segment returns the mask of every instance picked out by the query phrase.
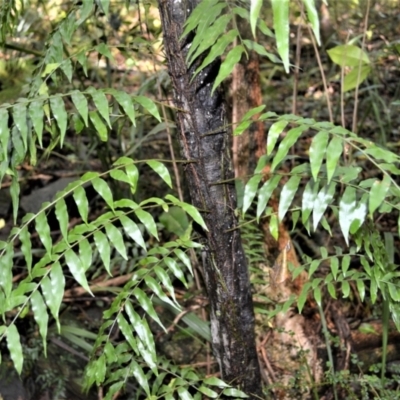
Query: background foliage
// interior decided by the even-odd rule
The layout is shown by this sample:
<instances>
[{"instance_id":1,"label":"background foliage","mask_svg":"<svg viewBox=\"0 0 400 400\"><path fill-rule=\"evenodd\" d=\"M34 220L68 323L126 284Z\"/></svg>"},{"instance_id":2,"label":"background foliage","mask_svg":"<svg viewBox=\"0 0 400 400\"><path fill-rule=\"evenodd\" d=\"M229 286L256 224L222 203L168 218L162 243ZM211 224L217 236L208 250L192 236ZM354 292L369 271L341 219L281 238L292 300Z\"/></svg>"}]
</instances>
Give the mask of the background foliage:
<instances>
[{"instance_id":1,"label":"background foliage","mask_svg":"<svg viewBox=\"0 0 400 400\"><path fill-rule=\"evenodd\" d=\"M69 340L73 349L86 352L84 388L97 387L97 395L111 400L125 388L132 398L194 398L226 396L241 397L242 393L203 369L191 367L178 368L169 356L156 351L159 329L167 333L182 319L182 337L194 336L202 343L199 352L206 353L209 327L194 310L198 260L202 258L192 221L206 229L200 214L180 193L179 164L175 157L170 135L173 128L173 109L165 96L170 84L163 66L159 21L154 3L138 4L91 0L68 3L14 0L2 3L0 35L4 48L0 62L2 82L0 113L0 176L12 217L5 213L0 255L0 307L3 320L0 331L3 360L11 359L17 372L29 374L29 364L40 358L33 350L50 354L49 338ZM284 102L275 110L269 104L250 111L232 131L240 136L257 116L268 126L267 150L245 187L240 205L242 217L255 208L254 222L268 218L271 234L277 237L279 220L290 217L294 231L303 234L326 231L337 246L320 243L314 253L304 251L304 261L293 277L306 270L310 278L298 297L276 307L275 312L296 302L302 310L310 292L320 308L326 292L333 297L358 298L379 316L387 310L399 328L399 278L396 247L399 232L398 131L390 109L398 109L398 85L384 96L377 82L383 79L377 66L398 58L398 44L389 38L380 51L366 49L356 37L351 43L337 33L337 44L330 47L325 63L342 83L336 99L339 108L354 105L353 90L365 90L359 101L377 117L371 129L368 114L344 123L341 111L333 119L324 112L317 116L306 109L301 117L289 113ZM260 1L251 1L249 7L212 0L204 0L192 14L184 32L196 31L188 58L189 64L205 51L209 53L196 73L222 54L223 60L214 88L227 78L240 58L252 50L268 60L262 77L271 89L291 67L290 23L300 21L303 6L318 44L320 23L314 1L302 1L290 15L290 1L271 1L272 19ZM80 287L94 298L86 301L105 309L99 324L91 329L68 321L75 312L72 299ZM34 182L49 176L71 179L36 206L32 204L37 188ZM54 396L66 396L66 382L42 372L35 379L52 389ZM249 21L255 40L242 40L236 24L239 17ZM358 20L364 4L354 4L347 16L349 24ZM273 193L280 192L277 214L268 204ZM316 79L311 73L304 78L304 93L311 89ZM253 237L247 241L249 260L255 260L252 250L258 245ZM112 278L118 276L127 277L114 285ZM268 179L263 181L265 166L269 166ZM379 221L389 219L385 230ZM164 321L165 309L173 315ZM377 2L376 15L382 10Z\"/></svg>"}]
</instances>

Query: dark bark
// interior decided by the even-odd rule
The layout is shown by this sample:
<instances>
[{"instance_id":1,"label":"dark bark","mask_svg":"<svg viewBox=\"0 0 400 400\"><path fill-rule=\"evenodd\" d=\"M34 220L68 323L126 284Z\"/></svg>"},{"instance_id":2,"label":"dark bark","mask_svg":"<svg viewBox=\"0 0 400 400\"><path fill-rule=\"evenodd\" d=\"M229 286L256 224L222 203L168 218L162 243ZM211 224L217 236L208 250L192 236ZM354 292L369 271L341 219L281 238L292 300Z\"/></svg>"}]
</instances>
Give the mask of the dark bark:
<instances>
[{"instance_id":1,"label":"dark bark","mask_svg":"<svg viewBox=\"0 0 400 400\"><path fill-rule=\"evenodd\" d=\"M164 35L164 43L168 64L174 90L174 102L176 106L182 157L188 161L185 170L193 203L201 212L208 228L204 235L204 273L210 304L210 314L213 352L219 364L223 379L227 382L240 388L253 398L262 397L260 373L255 344L253 307L248 272L239 231L236 227L237 221L235 214L236 198L233 169L230 154L230 134L225 122L226 117L223 93L218 89L211 95L213 83L219 68L219 61L208 66L191 82L194 70L201 60L188 69L185 59L190 43L190 39L179 40L186 17L197 4L196 0L158 0Z\"/></svg>"}]
</instances>

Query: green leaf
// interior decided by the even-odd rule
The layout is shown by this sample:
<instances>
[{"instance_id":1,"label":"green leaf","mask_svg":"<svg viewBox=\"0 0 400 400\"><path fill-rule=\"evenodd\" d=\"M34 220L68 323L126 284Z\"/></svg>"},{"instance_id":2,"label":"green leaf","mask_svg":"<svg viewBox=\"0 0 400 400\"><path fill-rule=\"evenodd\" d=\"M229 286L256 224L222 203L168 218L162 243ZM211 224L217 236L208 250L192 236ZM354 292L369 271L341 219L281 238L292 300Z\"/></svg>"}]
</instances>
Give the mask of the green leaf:
<instances>
[{"instance_id":1,"label":"green leaf","mask_svg":"<svg viewBox=\"0 0 400 400\"><path fill-rule=\"evenodd\" d=\"M169 257L165 257L163 260L163 261L168 267L172 272L177 279L179 279L187 288L187 283L184 275L182 271L182 270L178 264L174 259Z\"/></svg>"},{"instance_id":2,"label":"green leaf","mask_svg":"<svg viewBox=\"0 0 400 400\"><path fill-rule=\"evenodd\" d=\"M197 390L205 395L209 398L218 398L218 393L214 391L203 385L201 385Z\"/></svg>"},{"instance_id":3,"label":"green leaf","mask_svg":"<svg viewBox=\"0 0 400 400\"><path fill-rule=\"evenodd\" d=\"M152 115L160 122L161 122L161 118L158 110L157 107L154 102L150 98L143 96L134 96L134 101L138 103L148 112Z\"/></svg>"},{"instance_id":4,"label":"green leaf","mask_svg":"<svg viewBox=\"0 0 400 400\"><path fill-rule=\"evenodd\" d=\"M82 264L80 259L71 248L65 252L64 256L66 263L70 271L77 282L89 293L93 296L87 281L85 273L85 269Z\"/></svg>"},{"instance_id":5,"label":"green leaf","mask_svg":"<svg viewBox=\"0 0 400 400\"><path fill-rule=\"evenodd\" d=\"M348 239L350 227L354 217L354 212L356 204L356 193L354 187L347 186L339 204L339 223L345 240L348 245L349 243Z\"/></svg>"},{"instance_id":6,"label":"green leaf","mask_svg":"<svg viewBox=\"0 0 400 400\"><path fill-rule=\"evenodd\" d=\"M316 183L315 184L314 180L310 179L307 184L304 190L302 200L302 223L305 225L308 220L311 213L314 208L314 203L319 189L318 182Z\"/></svg>"},{"instance_id":7,"label":"green leaf","mask_svg":"<svg viewBox=\"0 0 400 400\"><path fill-rule=\"evenodd\" d=\"M92 87L91 87L87 89L87 91L91 96L97 109L101 116L107 123L111 129L111 125L109 113L109 104L106 95L101 90L97 90Z\"/></svg>"},{"instance_id":8,"label":"green leaf","mask_svg":"<svg viewBox=\"0 0 400 400\"><path fill-rule=\"evenodd\" d=\"M278 240L279 232L279 222L278 217L276 214L272 214L270 219L269 228L270 232L272 236L275 240Z\"/></svg>"},{"instance_id":9,"label":"green leaf","mask_svg":"<svg viewBox=\"0 0 400 400\"><path fill-rule=\"evenodd\" d=\"M186 19L184 32L182 34L181 39L185 36L199 25L206 14L214 5L218 3L219 0L205 0L200 2L192 12L187 20Z\"/></svg>"},{"instance_id":10,"label":"green leaf","mask_svg":"<svg viewBox=\"0 0 400 400\"><path fill-rule=\"evenodd\" d=\"M158 323L160 327L164 329L164 331L166 331L165 327L164 327L159 318L151 302L145 292L143 292L140 288L136 287L135 288L132 293L137 299L139 303L143 309L154 321Z\"/></svg>"},{"instance_id":11,"label":"green leaf","mask_svg":"<svg viewBox=\"0 0 400 400\"><path fill-rule=\"evenodd\" d=\"M289 0L271 0L272 7L273 13L273 24L275 32L277 47L278 52L283 62L284 68L287 74L289 71L289 6Z\"/></svg>"},{"instance_id":12,"label":"green leaf","mask_svg":"<svg viewBox=\"0 0 400 400\"><path fill-rule=\"evenodd\" d=\"M156 280L152 277L148 275L146 275L144 279L148 288L152 290L158 298L165 302L169 304L176 309L180 310L179 304L177 303L173 303L170 299L163 291L161 288L160 284L156 282Z\"/></svg>"},{"instance_id":13,"label":"green leaf","mask_svg":"<svg viewBox=\"0 0 400 400\"><path fill-rule=\"evenodd\" d=\"M88 212L89 205L84 188L82 186L78 186L74 189L73 196L73 197L77 206L80 215L83 221L87 224Z\"/></svg>"},{"instance_id":14,"label":"green leaf","mask_svg":"<svg viewBox=\"0 0 400 400\"><path fill-rule=\"evenodd\" d=\"M140 208L135 209L135 213L138 218L143 224L149 233L153 236L158 240L158 236L157 227L153 218L151 214L146 211L145 211Z\"/></svg>"},{"instance_id":15,"label":"green leaf","mask_svg":"<svg viewBox=\"0 0 400 400\"><path fill-rule=\"evenodd\" d=\"M176 304L178 309L180 309L180 306L175 297L174 288L172 284L171 280L168 274L165 269L161 268L159 265L155 265L153 268L159 280L162 284L168 291ZM164 293L161 289L161 287L159 288L163 295L169 299ZM153 284L153 286L160 286L155 281L156 285ZM157 295L158 295L157 292L152 289ZM151 288L150 285L149 288ZM166 302L169 303L169 301Z\"/></svg>"},{"instance_id":16,"label":"green leaf","mask_svg":"<svg viewBox=\"0 0 400 400\"><path fill-rule=\"evenodd\" d=\"M398 155L388 150L382 148L375 145L370 145L372 146L365 149L364 148L364 153L370 155L376 159L380 159L383 160L388 163L395 163L400 161L400 159Z\"/></svg>"},{"instance_id":17,"label":"green leaf","mask_svg":"<svg viewBox=\"0 0 400 400\"><path fill-rule=\"evenodd\" d=\"M273 192L276 188L278 185L280 181L282 176L280 175L274 175L266 182L263 185L260 189L258 194L257 211L257 221L261 215L264 211Z\"/></svg>"},{"instance_id":18,"label":"green leaf","mask_svg":"<svg viewBox=\"0 0 400 400\"><path fill-rule=\"evenodd\" d=\"M59 314L59 310L63 299L65 287L65 279L62 268L58 261L51 266L50 277L44 277L41 284L43 294L47 305L56 321L58 329L60 332Z\"/></svg>"},{"instance_id":19,"label":"green leaf","mask_svg":"<svg viewBox=\"0 0 400 400\"><path fill-rule=\"evenodd\" d=\"M250 397L247 395L243 392L237 389L233 388L225 388L222 393L223 393L224 396L239 398L245 398Z\"/></svg>"},{"instance_id":20,"label":"green leaf","mask_svg":"<svg viewBox=\"0 0 400 400\"><path fill-rule=\"evenodd\" d=\"M28 113L35 131L37 135L39 141L40 147L43 147L42 138L44 122L43 123L44 118L43 101L39 99L36 99L30 103ZM0 129L0 138L1 136L1 127ZM0 113L0 121L2 117Z\"/></svg>"},{"instance_id":21,"label":"green leaf","mask_svg":"<svg viewBox=\"0 0 400 400\"><path fill-rule=\"evenodd\" d=\"M193 220L199 224L205 231L209 231L201 215L197 209L196 207L187 203L179 201L175 196L169 194L165 196L166 199L172 201L173 204L182 208L185 212L191 216Z\"/></svg>"},{"instance_id":22,"label":"green leaf","mask_svg":"<svg viewBox=\"0 0 400 400\"><path fill-rule=\"evenodd\" d=\"M369 195L365 192L357 205L354 210L353 217L351 221L350 232L351 234L355 234L364 222L367 214L368 208L368 201Z\"/></svg>"},{"instance_id":23,"label":"green leaf","mask_svg":"<svg viewBox=\"0 0 400 400\"><path fill-rule=\"evenodd\" d=\"M368 65L361 65L360 68L356 67L351 70L344 78L343 83L343 92L346 92L351 90L359 86L363 82L364 82L367 77L371 71L371 67Z\"/></svg>"},{"instance_id":24,"label":"green leaf","mask_svg":"<svg viewBox=\"0 0 400 400\"><path fill-rule=\"evenodd\" d=\"M214 61L215 59L223 54L227 46L233 42L236 37L237 37L238 33L237 29L232 29L227 33L221 36L217 41L212 47L205 58L200 66L196 70L193 78L208 65Z\"/></svg>"},{"instance_id":25,"label":"green leaf","mask_svg":"<svg viewBox=\"0 0 400 400\"><path fill-rule=\"evenodd\" d=\"M16 103L13 108L13 116L14 122L20 133L20 135L22 139L24 150L25 151L27 150L28 134L27 117L27 113L26 104L20 103Z\"/></svg>"},{"instance_id":26,"label":"green leaf","mask_svg":"<svg viewBox=\"0 0 400 400\"><path fill-rule=\"evenodd\" d=\"M44 246L48 254L51 254L53 244L52 241L50 230L48 223L47 218L44 211L40 211L42 212L39 212L36 218L35 223L36 230L40 238L40 239Z\"/></svg>"},{"instance_id":27,"label":"green leaf","mask_svg":"<svg viewBox=\"0 0 400 400\"><path fill-rule=\"evenodd\" d=\"M332 275L335 281L337 279L339 268L339 261L337 257L332 257L330 264Z\"/></svg>"},{"instance_id":28,"label":"green leaf","mask_svg":"<svg viewBox=\"0 0 400 400\"><path fill-rule=\"evenodd\" d=\"M63 100L61 96L59 95L50 98L50 103L51 109L55 119L57 122L60 132L60 145L62 146L64 142L65 135L67 126L67 118L68 120L67 114Z\"/></svg>"},{"instance_id":29,"label":"green leaf","mask_svg":"<svg viewBox=\"0 0 400 400\"><path fill-rule=\"evenodd\" d=\"M139 173L137 168L135 164L125 165L125 170L130 182L132 195L133 194L136 192L138 179L139 177Z\"/></svg>"},{"instance_id":30,"label":"green leaf","mask_svg":"<svg viewBox=\"0 0 400 400\"><path fill-rule=\"evenodd\" d=\"M163 163L160 162L155 160L150 160L146 162L163 180L171 189L172 187L172 183L170 175L168 170Z\"/></svg>"},{"instance_id":31,"label":"green leaf","mask_svg":"<svg viewBox=\"0 0 400 400\"><path fill-rule=\"evenodd\" d=\"M267 154L271 154L275 147L277 141L280 135L286 127L288 125L288 121L283 120L279 120L271 125L267 135Z\"/></svg>"},{"instance_id":32,"label":"green leaf","mask_svg":"<svg viewBox=\"0 0 400 400\"><path fill-rule=\"evenodd\" d=\"M179 397L179 399L184 400L194 400L190 393L187 390L187 389L181 386L177 390Z\"/></svg>"},{"instance_id":33,"label":"green leaf","mask_svg":"<svg viewBox=\"0 0 400 400\"><path fill-rule=\"evenodd\" d=\"M68 231L69 217L66 204L64 199L63 198L59 198L56 203L55 208L55 214L59 224L61 233L65 240L67 240L68 236Z\"/></svg>"},{"instance_id":34,"label":"green leaf","mask_svg":"<svg viewBox=\"0 0 400 400\"><path fill-rule=\"evenodd\" d=\"M110 53L110 48L108 45L104 43L100 43L100 44L95 46L93 50L97 51L104 56L112 61L114 61L114 58L111 52ZM85 2L84 3L85 5Z\"/></svg>"},{"instance_id":35,"label":"green leaf","mask_svg":"<svg viewBox=\"0 0 400 400\"><path fill-rule=\"evenodd\" d=\"M128 300L125 304L125 310L127 314L132 326L135 330L139 338L151 355L151 361L155 366L156 358L156 349L154 340L153 335L151 331L147 322L146 317L142 318L137 314L132 305Z\"/></svg>"},{"instance_id":36,"label":"green leaf","mask_svg":"<svg viewBox=\"0 0 400 400\"><path fill-rule=\"evenodd\" d=\"M108 15L109 11L110 0L99 0L101 5L101 7L103 11L106 16Z\"/></svg>"},{"instance_id":37,"label":"green leaf","mask_svg":"<svg viewBox=\"0 0 400 400\"><path fill-rule=\"evenodd\" d=\"M285 137L280 144L271 166L271 171L273 171L277 166L286 156L289 150L296 142L299 137L304 131L309 128L305 125L300 125L300 126L290 129L287 133Z\"/></svg>"},{"instance_id":38,"label":"green leaf","mask_svg":"<svg viewBox=\"0 0 400 400\"><path fill-rule=\"evenodd\" d=\"M135 223L130 219L126 216L120 216L120 220L124 229L125 233L136 243L145 250L146 250L146 245L141 232L136 223Z\"/></svg>"},{"instance_id":39,"label":"green leaf","mask_svg":"<svg viewBox=\"0 0 400 400\"><path fill-rule=\"evenodd\" d=\"M282 189L280 196L278 212L278 217L281 222L286 214L286 213L290 206L297 191L301 178L301 176L297 175L293 175L284 186Z\"/></svg>"},{"instance_id":40,"label":"green leaf","mask_svg":"<svg viewBox=\"0 0 400 400\"><path fill-rule=\"evenodd\" d=\"M216 377L208 377L203 380L203 384L204 383L208 385L215 386L219 388L228 388L229 386L229 385L220 379Z\"/></svg>"},{"instance_id":41,"label":"green leaf","mask_svg":"<svg viewBox=\"0 0 400 400\"><path fill-rule=\"evenodd\" d=\"M12 201L13 211L13 216L14 224L16 223L18 214L19 199L20 191L20 186L18 180L18 176L16 173L12 178L10 189L10 193Z\"/></svg>"},{"instance_id":42,"label":"green leaf","mask_svg":"<svg viewBox=\"0 0 400 400\"><path fill-rule=\"evenodd\" d=\"M341 287L342 291L343 298L347 298L349 296L350 292L350 286L348 281L343 279Z\"/></svg>"},{"instance_id":43,"label":"green leaf","mask_svg":"<svg viewBox=\"0 0 400 400\"><path fill-rule=\"evenodd\" d=\"M310 162L312 175L315 181L317 181L318 174L320 169L326 152L329 136L328 132L324 131L320 131L313 139L309 150L310 154Z\"/></svg>"},{"instance_id":44,"label":"green leaf","mask_svg":"<svg viewBox=\"0 0 400 400\"><path fill-rule=\"evenodd\" d=\"M335 299L337 298L336 293L335 287L330 281L327 285L327 288L329 293L331 297Z\"/></svg>"},{"instance_id":45,"label":"green leaf","mask_svg":"<svg viewBox=\"0 0 400 400\"><path fill-rule=\"evenodd\" d=\"M247 39L243 40L244 45L250 50L254 51L258 54L266 57L272 62L277 64L281 64L281 60L274 54L267 51L266 48L258 43L251 40Z\"/></svg>"},{"instance_id":46,"label":"green leaf","mask_svg":"<svg viewBox=\"0 0 400 400\"><path fill-rule=\"evenodd\" d=\"M317 304L321 307L322 305L322 296L320 287L316 287L318 288L314 289L314 298Z\"/></svg>"},{"instance_id":47,"label":"green leaf","mask_svg":"<svg viewBox=\"0 0 400 400\"><path fill-rule=\"evenodd\" d=\"M262 0L250 0L250 23L253 36L255 37L255 30L257 22L257 18L258 19L260 15L260 11L262 4Z\"/></svg>"},{"instance_id":48,"label":"green leaf","mask_svg":"<svg viewBox=\"0 0 400 400\"><path fill-rule=\"evenodd\" d=\"M32 262L32 247L29 230L27 225L25 225L21 230L19 234L19 238L21 242L21 250L25 258L26 265L27 265L28 272L29 276L31 274Z\"/></svg>"},{"instance_id":49,"label":"green leaf","mask_svg":"<svg viewBox=\"0 0 400 400\"><path fill-rule=\"evenodd\" d=\"M80 91L76 90L75 90L71 92L71 98L74 105L78 112L81 116L87 127L88 125L88 103L86 98Z\"/></svg>"},{"instance_id":50,"label":"green leaf","mask_svg":"<svg viewBox=\"0 0 400 400\"><path fill-rule=\"evenodd\" d=\"M313 212L313 222L314 230L316 231L318 223L319 223L327 207L332 201L335 194L336 182L332 182L320 190L314 201Z\"/></svg>"},{"instance_id":51,"label":"green leaf","mask_svg":"<svg viewBox=\"0 0 400 400\"><path fill-rule=\"evenodd\" d=\"M243 203L243 214L247 213L246 212L250 207L252 203L257 192L259 183L262 179L262 175L261 174L257 174L252 177L247 183L244 190Z\"/></svg>"},{"instance_id":52,"label":"green leaf","mask_svg":"<svg viewBox=\"0 0 400 400\"><path fill-rule=\"evenodd\" d=\"M310 277L313 275L318 268L320 264L323 261L320 259L316 259L311 262L310 268L308 272Z\"/></svg>"},{"instance_id":53,"label":"green leaf","mask_svg":"<svg viewBox=\"0 0 400 400\"><path fill-rule=\"evenodd\" d=\"M187 268L192 275L193 275L193 271L190 259L186 253L185 253L180 249L174 249L174 252L176 255L182 262Z\"/></svg>"},{"instance_id":54,"label":"green leaf","mask_svg":"<svg viewBox=\"0 0 400 400\"><path fill-rule=\"evenodd\" d=\"M11 295L13 283L12 270L14 264L13 261L14 252L13 243L10 241L7 245L6 250L2 252L2 256L0 258L0 287L4 293L7 299Z\"/></svg>"},{"instance_id":55,"label":"green leaf","mask_svg":"<svg viewBox=\"0 0 400 400\"><path fill-rule=\"evenodd\" d=\"M206 35L199 36L198 47L197 45L197 41L192 43L188 53L189 67L197 57L212 46L213 46L217 39L224 33L227 26L231 19L232 18L230 14L226 14L217 18L214 23L207 28ZM198 35L201 35L201 32L197 32Z\"/></svg>"},{"instance_id":56,"label":"green leaf","mask_svg":"<svg viewBox=\"0 0 400 400\"><path fill-rule=\"evenodd\" d=\"M320 36L320 26L318 14L316 9L314 0L303 0L307 14L309 20L318 45L321 45Z\"/></svg>"},{"instance_id":57,"label":"green leaf","mask_svg":"<svg viewBox=\"0 0 400 400\"><path fill-rule=\"evenodd\" d=\"M31 306L33 312L34 318L39 327L39 331L43 341L44 354L47 356L47 338L48 320L49 320L47 312L47 308L43 299L41 295L37 289L31 294Z\"/></svg>"},{"instance_id":58,"label":"green leaf","mask_svg":"<svg viewBox=\"0 0 400 400\"><path fill-rule=\"evenodd\" d=\"M327 148L326 153L326 158L327 178L329 183L334 175L339 159L343 151L343 141L339 136L334 136L331 140Z\"/></svg>"},{"instance_id":59,"label":"green leaf","mask_svg":"<svg viewBox=\"0 0 400 400\"><path fill-rule=\"evenodd\" d=\"M134 127L135 125L136 127L135 112L131 96L127 93L123 91L118 91L113 89L107 91L112 94L115 99L123 109L131 121Z\"/></svg>"},{"instance_id":60,"label":"green leaf","mask_svg":"<svg viewBox=\"0 0 400 400\"><path fill-rule=\"evenodd\" d=\"M385 174L382 181L376 180L372 186L370 191L369 200L369 212L371 216L377 208L381 205L384 200L389 189L391 184L391 179L389 175Z\"/></svg>"},{"instance_id":61,"label":"green leaf","mask_svg":"<svg viewBox=\"0 0 400 400\"><path fill-rule=\"evenodd\" d=\"M342 267L341 272L342 270L343 277L346 277L347 272L350 265L351 257L349 255L345 255L342 260Z\"/></svg>"},{"instance_id":62,"label":"green leaf","mask_svg":"<svg viewBox=\"0 0 400 400\"><path fill-rule=\"evenodd\" d=\"M124 259L126 260L128 259L126 251L125 243L124 242L123 237L119 229L118 229L111 223L107 223L109 224L105 224L105 228L107 236L109 240Z\"/></svg>"},{"instance_id":63,"label":"green leaf","mask_svg":"<svg viewBox=\"0 0 400 400\"><path fill-rule=\"evenodd\" d=\"M2 158L5 160L9 159L8 158L8 143L10 138L10 134L8 126L9 117L8 110L4 108L0 107L0 142L2 149Z\"/></svg>"},{"instance_id":64,"label":"green leaf","mask_svg":"<svg viewBox=\"0 0 400 400\"><path fill-rule=\"evenodd\" d=\"M105 141L104 142L108 140L108 131L107 127L104 123L97 111L90 111L89 114L90 119L94 126L99 137L101 141Z\"/></svg>"},{"instance_id":65,"label":"green leaf","mask_svg":"<svg viewBox=\"0 0 400 400\"><path fill-rule=\"evenodd\" d=\"M230 50L220 67L219 72L213 84L212 93L220 84L232 71L235 66L240 60L244 51L244 47L241 45L239 45Z\"/></svg>"},{"instance_id":66,"label":"green leaf","mask_svg":"<svg viewBox=\"0 0 400 400\"><path fill-rule=\"evenodd\" d=\"M7 346L9 350L11 359L12 359L15 369L20 376L22 372L23 362L23 354L22 347L20 341L20 336L18 331L15 325L13 323L7 327Z\"/></svg>"},{"instance_id":67,"label":"green leaf","mask_svg":"<svg viewBox=\"0 0 400 400\"><path fill-rule=\"evenodd\" d=\"M129 344L136 354L138 354L139 353L136 340L132 334L132 329L125 318L124 317L121 313L119 313L117 319L118 325L120 328L122 333Z\"/></svg>"},{"instance_id":68,"label":"green leaf","mask_svg":"<svg viewBox=\"0 0 400 400\"><path fill-rule=\"evenodd\" d=\"M359 64L370 64L370 61L368 57L367 53L357 46L349 44L340 45L326 51L333 62L338 65L342 67L358 67Z\"/></svg>"},{"instance_id":69,"label":"green leaf","mask_svg":"<svg viewBox=\"0 0 400 400\"><path fill-rule=\"evenodd\" d=\"M356 282L357 288L360 298L361 301L363 302L365 298L365 285L363 280L359 279L357 279Z\"/></svg>"},{"instance_id":70,"label":"green leaf","mask_svg":"<svg viewBox=\"0 0 400 400\"><path fill-rule=\"evenodd\" d=\"M100 231L96 231L93 235L95 244L98 250L98 251L103 263L106 270L109 275L112 276L110 269L110 254L111 254L109 241L104 233Z\"/></svg>"},{"instance_id":71,"label":"green leaf","mask_svg":"<svg viewBox=\"0 0 400 400\"><path fill-rule=\"evenodd\" d=\"M92 180L92 183L93 187L97 192L105 201L109 207L113 210L114 208L113 199L113 195L110 188L105 180L101 178L97 177Z\"/></svg>"}]
</instances>

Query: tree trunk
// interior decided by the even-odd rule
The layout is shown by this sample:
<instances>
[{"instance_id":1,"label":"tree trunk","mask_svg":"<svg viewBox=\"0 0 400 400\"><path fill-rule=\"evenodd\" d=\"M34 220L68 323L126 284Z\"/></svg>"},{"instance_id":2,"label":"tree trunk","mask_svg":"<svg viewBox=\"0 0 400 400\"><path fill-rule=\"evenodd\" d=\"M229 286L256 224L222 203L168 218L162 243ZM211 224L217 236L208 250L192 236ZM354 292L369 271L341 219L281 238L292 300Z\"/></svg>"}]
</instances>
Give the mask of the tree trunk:
<instances>
[{"instance_id":1,"label":"tree trunk","mask_svg":"<svg viewBox=\"0 0 400 400\"><path fill-rule=\"evenodd\" d=\"M201 212L208 228L208 232L203 232L204 273L210 304L210 314L213 352L219 364L223 379L228 383L236 385L253 399L262 397L260 372L255 343L253 306L248 272L240 235L235 214L236 198L233 169L230 154L230 132L225 123L226 117L223 93L220 89L211 94L211 89L219 69L219 60L208 66L191 82L191 78L201 59L188 69L185 60L192 38L179 40L186 17L197 4L197 0L158 0L164 36L164 44L171 78L174 90L174 102L177 109L179 136L183 159L188 160L185 170L190 188L192 202Z\"/></svg>"}]
</instances>

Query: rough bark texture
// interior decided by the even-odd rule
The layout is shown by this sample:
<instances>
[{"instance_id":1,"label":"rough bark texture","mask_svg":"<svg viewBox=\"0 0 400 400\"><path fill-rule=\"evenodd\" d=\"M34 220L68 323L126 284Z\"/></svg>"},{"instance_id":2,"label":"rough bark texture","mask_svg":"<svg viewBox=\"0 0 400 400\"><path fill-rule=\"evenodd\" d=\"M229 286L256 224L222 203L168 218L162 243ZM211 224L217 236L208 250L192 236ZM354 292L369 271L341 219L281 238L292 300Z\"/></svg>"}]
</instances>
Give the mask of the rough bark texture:
<instances>
[{"instance_id":1,"label":"rough bark texture","mask_svg":"<svg viewBox=\"0 0 400 400\"><path fill-rule=\"evenodd\" d=\"M229 383L238 386L253 398L261 398L261 380L255 344L253 307L248 272L239 231L235 229L237 222L235 214L236 200L233 169L230 154L230 133L227 129L223 93L218 89L211 95L211 89L219 68L219 61L207 67L191 82L191 78L198 63L188 69L185 59L190 43L190 38L179 41L186 17L197 4L196 0L158 0L163 29L165 50L174 91L174 103L178 110L177 114L182 157L188 161L185 170L190 187L192 202L201 212L209 230L204 233L204 274L211 306L210 313L213 351L219 364L223 379Z\"/></svg>"}]
</instances>

